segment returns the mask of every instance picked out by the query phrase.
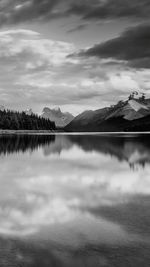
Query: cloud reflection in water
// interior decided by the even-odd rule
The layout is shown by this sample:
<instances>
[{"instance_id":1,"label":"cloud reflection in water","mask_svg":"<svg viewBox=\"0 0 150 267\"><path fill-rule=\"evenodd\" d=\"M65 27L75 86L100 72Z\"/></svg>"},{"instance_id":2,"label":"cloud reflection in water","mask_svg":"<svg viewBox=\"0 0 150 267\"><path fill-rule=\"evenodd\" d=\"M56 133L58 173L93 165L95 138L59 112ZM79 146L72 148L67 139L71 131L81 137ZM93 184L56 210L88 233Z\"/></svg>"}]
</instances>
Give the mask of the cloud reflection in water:
<instances>
[{"instance_id":1,"label":"cloud reflection in water","mask_svg":"<svg viewBox=\"0 0 150 267\"><path fill-rule=\"evenodd\" d=\"M103 136L58 136L26 137L13 137L10 143L10 137L0 139L1 162L0 185L0 233L4 235L33 238L48 239L51 241L75 246L85 243L123 243L145 239L146 243L148 239L145 234L150 234L149 218L150 213L148 208L150 191L150 142L145 138L139 137L131 138ZM8 152L7 157L3 156Z\"/></svg>"}]
</instances>

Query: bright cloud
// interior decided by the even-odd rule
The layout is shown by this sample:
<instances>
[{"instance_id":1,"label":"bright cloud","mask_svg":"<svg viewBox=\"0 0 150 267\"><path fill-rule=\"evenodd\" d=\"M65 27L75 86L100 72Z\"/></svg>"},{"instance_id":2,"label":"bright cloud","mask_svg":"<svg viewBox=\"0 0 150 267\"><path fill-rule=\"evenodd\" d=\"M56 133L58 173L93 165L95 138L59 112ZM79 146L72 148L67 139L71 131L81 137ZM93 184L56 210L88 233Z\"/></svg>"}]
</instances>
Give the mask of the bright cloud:
<instances>
[{"instance_id":1,"label":"bright cloud","mask_svg":"<svg viewBox=\"0 0 150 267\"><path fill-rule=\"evenodd\" d=\"M18 56L18 59L21 54L26 54L31 56L31 61L33 56L37 55L36 56L38 61L41 57L41 61L47 61L50 65L53 64L59 65L63 63L65 63L65 61L69 61L69 59L66 59L67 55L72 51L74 51L74 46L71 44L63 42L50 40L41 38L43 37L38 33L33 31L27 30L9 30L11 31L0 32L0 38L1 36L0 45L0 52L1 57L4 56L13 56ZM35 56L33 59L35 60Z\"/></svg>"}]
</instances>

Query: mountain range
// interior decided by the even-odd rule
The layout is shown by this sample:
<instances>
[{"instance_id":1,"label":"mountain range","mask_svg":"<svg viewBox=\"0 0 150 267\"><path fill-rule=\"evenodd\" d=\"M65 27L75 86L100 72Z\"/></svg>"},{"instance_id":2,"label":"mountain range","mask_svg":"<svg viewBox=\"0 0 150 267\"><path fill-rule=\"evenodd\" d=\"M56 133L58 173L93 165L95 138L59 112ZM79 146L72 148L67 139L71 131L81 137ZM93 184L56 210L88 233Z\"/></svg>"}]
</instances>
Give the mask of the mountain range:
<instances>
[{"instance_id":1,"label":"mountain range","mask_svg":"<svg viewBox=\"0 0 150 267\"><path fill-rule=\"evenodd\" d=\"M133 92L128 98L128 99L124 101L120 101L116 104L111 106L95 110L88 110L83 112L75 117L69 112L62 112L60 108L51 109L47 107L44 108L41 115L38 115L42 118L48 119L51 121L55 122L56 127L62 129L67 132L125 132L146 131L150 131L150 99L146 99L144 95L140 97L135 96ZM24 111L28 116L34 115L32 109L27 109L29 110ZM5 106L0 106L0 110L3 111L5 110Z\"/></svg>"},{"instance_id":2,"label":"mountain range","mask_svg":"<svg viewBox=\"0 0 150 267\"><path fill-rule=\"evenodd\" d=\"M102 132L135 131L150 131L150 99L146 99L143 97L135 98L130 96L129 99L125 101L120 101L115 105L93 111L92 110L86 111L80 114L71 121L64 129L69 132Z\"/></svg>"},{"instance_id":3,"label":"mountain range","mask_svg":"<svg viewBox=\"0 0 150 267\"><path fill-rule=\"evenodd\" d=\"M43 108L42 114L39 116L46 119L50 119L48 120L55 122L56 127L61 128L65 127L68 124L74 119L74 117L71 113L67 112L65 112L63 113L59 107L57 108L51 109L47 107ZM34 114L32 110L33 109L28 109L24 112L28 115L30 115Z\"/></svg>"},{"instance_id":4,"label":"mountain range","mask_svg":"<svg viewBox=\"0 0 150 267\"><path fill-rule=\"evenodd\" d=\"M45 107L42 112L43 113L39 115L41 118L48 119L51 121L55 122L56 127L61 128L65 127L68 124L74 119L74 117L71 113L67 112L65 112L63 113L60 108L51 109L47 107ZM32 115L36 115L31 108L30 109L24 110L24 112L25 114L30 116ZM3 106L4 105L0 105L0 111L3 111L8 109Z\"/></svg>"}]
</instances>

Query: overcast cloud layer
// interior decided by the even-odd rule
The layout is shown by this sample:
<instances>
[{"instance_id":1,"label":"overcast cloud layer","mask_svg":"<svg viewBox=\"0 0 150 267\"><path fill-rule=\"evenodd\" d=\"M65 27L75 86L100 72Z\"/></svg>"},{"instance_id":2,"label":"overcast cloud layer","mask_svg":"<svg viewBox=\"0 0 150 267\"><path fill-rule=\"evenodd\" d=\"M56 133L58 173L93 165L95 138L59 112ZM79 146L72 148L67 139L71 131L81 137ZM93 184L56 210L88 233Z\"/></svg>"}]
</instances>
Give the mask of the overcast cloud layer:
<instances>
[{"instance_id":1,"label":"overcast cloud layer","mask_svg":"<svg viewBox=\"0 0 150 267\"><path fill-rule=\"evenodd\" d=\"M0 0L0 90L1 104L9 108L18 109L24 109L32 107L35 112L41 112L44 106L59 106L64 110L76 114L86 109L96 109L101 107L110 105L121 99L126 97L134 89L144 92L149 96L149 80L150 54L149 50L150 44L150 24L149 20L150 6L150 0L145 0L141 1L137 0L128 1L116 0L96 0L92 1L86 0L67 1L53 0L28 0L23 1L19 0Z\"/></svg>"},{"instance_id":2,"label":"overcast cloud layer","mask_svg":"<svg viewBox=\"0 0 150 267\"><path fill-rule=\"evenodd\" d=\"M140 0L124 0L126 1L118 0L92 0L94 1L86 0L66 0L68 1L62 0L23 0L1 0L0 2L1 14L0 18L1 24L7 24L18 23L26 21L41 20L48 20L53 18L58 17L69 15L75 15L79 16L83 19L103 19L126 18L131 19L144 18L149 18L150 8L150 1L148 0L138 1Z\"/></svg>"}]
</instances>

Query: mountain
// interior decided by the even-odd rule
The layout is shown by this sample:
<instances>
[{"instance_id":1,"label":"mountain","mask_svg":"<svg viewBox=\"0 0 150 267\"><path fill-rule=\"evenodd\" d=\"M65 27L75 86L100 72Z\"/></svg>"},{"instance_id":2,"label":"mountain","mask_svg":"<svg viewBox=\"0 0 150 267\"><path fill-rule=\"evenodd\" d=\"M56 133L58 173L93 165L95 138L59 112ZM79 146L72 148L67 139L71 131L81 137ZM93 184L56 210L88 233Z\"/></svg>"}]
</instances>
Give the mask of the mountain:
<instances>
[{"instance_id":1,"label":"mountain","mask_svg":"<svg viewBox=\"0 0 150 267\"><path fill-rule=\"evenodd\" d=\"M42 112L42 113L41 117L50 119L50 120L55 122L57 128L58 127L64 127L71 122L74 118L74 116L68 112L63 113L60 109L60 108L55 109L51 109L47 107L45 107Z\"/></svg>"},{"instance_id":2,"label":"mountain","mask_svg":"<svg viewBox=\"0 0 150 267\"><path fill-rule=\"evenodd\" d=\"M77 131L81 132L85 131L89 132L92 131L96 132L96 131L100 132L105 131L107 132L112 131L145 131L150 130L150 99L132 98L125 101L119 101L116 105L94 111L86 111L80 114L70 123L65 127L65 131Z\"/></svg>"}]
</instances>

